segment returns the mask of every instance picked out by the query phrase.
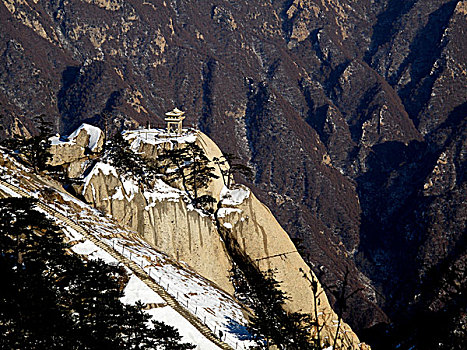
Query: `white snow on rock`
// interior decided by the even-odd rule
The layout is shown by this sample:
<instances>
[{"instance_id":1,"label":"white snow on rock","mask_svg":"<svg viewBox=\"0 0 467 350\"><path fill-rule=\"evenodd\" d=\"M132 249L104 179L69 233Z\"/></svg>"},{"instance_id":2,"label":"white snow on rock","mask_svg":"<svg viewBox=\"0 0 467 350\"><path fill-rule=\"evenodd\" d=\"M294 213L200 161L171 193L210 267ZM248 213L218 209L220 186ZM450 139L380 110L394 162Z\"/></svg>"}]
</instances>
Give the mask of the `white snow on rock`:
<instances>
[{"instance_id":1,"label":"white snow on rock","mask_svg":"<svg viewBox=\"0 0 467 350\"><path fill-rule=\"evenodd\" d=\"M64 201L68 202L72 202L72 203L84 208L88 209L88 207L86 204L72 196L64 192L57 192L62 198Z\"/></svg>"},{"instance_id":2,"label":"white snow on rock","mask_svg":"<svg viewBox=\"0 0 467 350\"><path fill-rule=\"evenodd\" d=\"M68 138L69 140L73 140L78 136L81 131L81 130L85 130L86 132L89 136L88 147L93 151L97 148L99 139L103 134L103 132L97 127L84 123L80 126L80 127L73 132Z\"/></svg>"},{"instance_id":3,"label":"white snow on rock","mask_svg":"<svg viewBox=\"0 0 467 350\"><path fill-rule=\"evenodd\" d=\"M139 129L135 130L126 131L123 135L124 139L128 140L133 140L131 144L131 148L135 151L139 150L140 144L143 143L154 145L170 142L171 143L191 143L195 142L197 138L195 133L190 131L184 130L184 133L181 135L171 134L167 134L166 129Z\"/></svg>"},{"instance_id":4,"label":"white snow on rock","mask_svg":"<svg viewBox=\"0 0 467 350\"><path fill-rule=\"evenodd\" d=\"M123 187L119 186L114 189L116 190L115 194L110 198L118 200L123 200L124 198L123 191L122 193L122 188Z\"/></svg>"},{"instance_id":5,"label":"white snow on rock","mask_svg":"<svg viewBox=\"0 0 467 350\"><path fill-rule=\"evenodd\" d=\"M125 199L129 201L133 200L135 194L140 193L140 187L137 182L132 179L128 179L118 175L116 168L107 163L97 162L87 176L83 180L84 184L82 192L83 196L85 194L89 185L90 185L93 192L93 196L95 197L95 193L93 185L91 182L93 176L97 176L101 172L106 176L111 174L115 177L119 179L122 185L115 188L116 192L112 195L111 199L121 200ZM160 179L156 179L152 189L148 189L143 192L143 194L148 204L145 209L147 210L151 207L155 206L157 202L166 200L171 201L178 201L180 198L185 196L184 192L167 184Z\"/></svg>"},{"instance_id":6,"label":"white snow on rock","mask_svg":"<svg viewBox=\"0 0 467 350\"><path fill-rule=\"evenodd\" d=\"M161 308L157 308L146 311L156 320L161 320L180 330L183 329L183 332L180 332L182 336L182 341L198 345L195 349L206 350L219 350L220 348L203 336L204 337L200 337L197 329L193 327L190 323L187 323L185 319L173 309L169 307L165 307Z\"/></svg>"},{"instance_id":7,"label":"white snow on rock","mask_svg":"<svg viewBox=\"0 0 467 350\"><path fill-rule=\"evenodd\" d=\"M57 135L50 137L49 140L51 145L58 145L67 144L71 144L71 142L69 141L62 141L60 136L58 133Z\"/></svg>"},{"instance_id":8,"label":"white snow on rock","mask_svg":"<svg viewBox=\"0 0 467 350\"><path fill-rule=\"evenodd\" d=\"M241 209L233 208L220 208L217 213L218 217L225 217L231 214L236 213L241 214L243 211Z\"/></svg>"},{"instance_id":9,"label":"white snow on rock","mask_svg":"<svg viewBox=\"0 0 467 350\"><path fill-rule=\"evenodd\" d=\"M106 176L107 176L111 173L113 174L112 175L118 178L117 172L115 168L111 165L107 163L99 162L95 164L93 168L89 173L83 180L84 180L84 185L82 193L84 195L86 192L87 187L89 184L93 176L97 175L100 171L101 172Z\"/></svg>"},{"instance_id":10,"label":"white snow on rock","mask_svg":"<svg viewBox=\"0 0 467 350\"><path fill-rule=\"evenodd\" d=\"M234 206L242 204L248 197L249 199L250 191L247 187L241 185L237 185L235 189L228 189L225 185L221 191L220 196L220 197L222 201L222 204L227 205Z\"/></svg>"},{"instance_id":11,"label":"white snow on rock","mask_svg":"<svg viewBox=\"0 0 467 350\"><path fill-rule=\"evenodd\" d=\"M5 193L12 197L20 198L22 196L20 195L19 195L9 188L0 184L0 190Z\"/></svg>"},{"instance_id":12,"label":"white snow on rock","mask_svg":"<svg viewBox=\"0 0 467 350\"><path fill-rule=\"evenodd\" d=\"M134 197L135 194L139 192L139 187L137 183L131 179L120 178L128 201L131 201Z\"/></svg>"},{"instance_id":13,"label":"white snow on rock","mask_svg":"<svg viewBox=\"0 0 467 350\"><path fill-rule=\"evenodd\" d=\"M127 201L132 201L134 197L135 193L139 193L139 188L137 184L132 180L121 177L120 179L123 186L123 190L121 186L117 186L115 189L116 191L111 198L114 199L118 200L122 200L126 198Z\"/></svg>"},{"instance_id":14,"label":"white snow on rock","mask_svg":"<svg viewBox=\"0 0 467 350\"><path fill-rule=\"evenodd\" d=\"M100 259L110 264L118 264L118 261L114 258L108 253L98 247L90 241L87 240L83 242L75 245L71 248L76 254L85 255L92 259Z\"/></svg>"},{"instance_id":15,"label":"white snow on rock","mask_svg":"<svg viewBox=\"0 0 467 350\"><path fill-rule=\"evenodd\" d=\"M145 208L145 210L150 210L148 209L154 206L159 202L165 200L172 201L178 201L184 194L182 191L172 187L165 183L161 180L157 179L152 190L145 190L143 194L149 204Z\"/></svg>"},{"instance_id":16,"label":"white snow on rock","mask_svg":"<svg viewBox=\"0 0 467 350\"><path fill-rule=\"evenodd\" d=\"M49 138L52 145L75 144L75 139L83 129L89 136L89 139L87 147L91 149L91 151L95 151L99 143L99 139L103 136L103 132L97 127L84 123L80 127L76 129L73 133L68 136L66 141L61 139L59 135L54 136Z\"/></svg>"},{"instance_id":17,"label":"white snow on rock","mask_svg":"<svg viewBox=\"0 0 467 350\"><path fill-rule=\"evenodd\" d=\"M84 236L80 233L76 231L76 230L68 226L64 228L64 231L70 243L71 242L82 240L84 239Z\"/></svg>"}]
</instances>

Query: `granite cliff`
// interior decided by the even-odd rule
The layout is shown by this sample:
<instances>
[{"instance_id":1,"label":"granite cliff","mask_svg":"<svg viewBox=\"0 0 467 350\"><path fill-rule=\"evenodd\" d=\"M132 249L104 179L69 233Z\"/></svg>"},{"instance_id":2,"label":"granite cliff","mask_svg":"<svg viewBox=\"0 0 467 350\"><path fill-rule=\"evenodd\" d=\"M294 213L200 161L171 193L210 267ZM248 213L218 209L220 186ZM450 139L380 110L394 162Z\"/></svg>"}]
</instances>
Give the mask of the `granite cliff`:
<instances>
[{"instance_id":1,"label":"granite cliff","mask_svg":"<svg viewBox=\"0 0 467 350\"><path fill-rule=\"evenodd\" d=\"M226 247L213 217L193 207L187 199L183 189L169 186L158 178L151 189L143 188L137 180L119 172L110 164L97 161L82 170L84 184L76 188L89 203L114 219L123 226L135 232L147 242L176 261L185 263L198 273L232 295L235 291L230 278L232 259ZM280 287L287 295L286 307L288 311L315 314L312 289L308 280L303 277L304 272L311 277L316 278L299 253L289 237L266 206L260 202L248 188L239 184L228 190L220 177L211 183L205 191L221 202L217 216L221 225L229 230L245 254L265 272L269 270L275 271L275 277L280 282ZM201 146L209 159L221 156L221 151L206 135L199 131L193 131L187 135L168 137L159 129L126 131L125 138L135 152L154 158L166 148L184 147L185 142L195 142ZM338 317L332 309L322 288L319 284L316 315L318 313L321 325L325 325L321 333L322 339L329 343L334 339L335 327ZM353 349L366 348L347 324L342 324L340 332L342 342ZM54 158L61 154L61 148L69 150L74 147L76 159L68 158L70 164L83 162L79 150L82 146L77 142L71 146L69 141L55 141ZM81 126L73 135L80 135L82 129L91 130L89 126L85 127Z\"/></svg>"}]
</instances>

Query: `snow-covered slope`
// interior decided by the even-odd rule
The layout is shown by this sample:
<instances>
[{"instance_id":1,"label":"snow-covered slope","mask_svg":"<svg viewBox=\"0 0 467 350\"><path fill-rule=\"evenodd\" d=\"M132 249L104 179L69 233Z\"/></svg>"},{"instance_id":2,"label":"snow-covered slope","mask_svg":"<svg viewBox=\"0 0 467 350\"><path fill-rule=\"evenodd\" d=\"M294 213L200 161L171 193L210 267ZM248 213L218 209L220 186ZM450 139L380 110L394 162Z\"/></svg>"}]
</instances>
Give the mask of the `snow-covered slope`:
<instances>
[{"instance_id":1,"label":"snow-covered slope","mask_svg":"<svg viewBox=\"0 0 467 350\"><path fill-rule=\"evenodd\" d=\"M168 292L183 307L210 329L214 335L233 348L240 349L248 349L249 341L245 340L245 331L243 326L246 322L244 312L239 304L226 293L182 264L173 261L147 244L134 233L117 225L111 218L103 215L95 209L65 192L61 191L58 185L49 179L40 178L27 171L7 155L0 153L3 160L0 164L0 196L29 196L38 198L40 202L52 209L46 211L64 230L74 252L92 259L102 259L111 264L122 264L122 260L116 259L114 254L110 254L101 247L102 243L120 255L135 263L156 283ZM196 328L135 274L133 270L127 267L130 279L125 289L124 303L132 303L141 300L146 306L147 311L153 318L176 327L183 337L183 341L196 344L198 349L220 349ZM75 223L88 234L84 235L76 230Z\"/></svg>"}]
</instances>

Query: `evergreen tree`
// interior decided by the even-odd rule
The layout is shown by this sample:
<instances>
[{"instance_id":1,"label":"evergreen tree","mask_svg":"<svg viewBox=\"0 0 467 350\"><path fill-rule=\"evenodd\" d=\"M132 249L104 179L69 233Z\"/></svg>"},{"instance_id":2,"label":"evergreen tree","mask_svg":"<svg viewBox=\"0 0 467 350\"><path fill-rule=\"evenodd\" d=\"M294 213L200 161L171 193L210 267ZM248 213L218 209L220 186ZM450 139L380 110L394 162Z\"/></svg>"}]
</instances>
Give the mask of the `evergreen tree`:
<instances>
[{"instance_id":1,"label":"evergreen tree","mask_svg":"<svg viewBox=\"0 0 467 350\"><path fill-rule=\"evenodd\" d=\"M52 131L51 124L45 120L45 115L41 115L34 118L38 127L38 134L35 135L29 138L25 138L21 136L16 137L12 139L6 139L3 143L8 149L16 151L24 157L21 159L34 168L35 171L38 172L46 169L48 160L51 158L49 138L53 135Z\"/></svg>"},{"instance_id":2,"label":"evergreen tree","mask_svg":"<svg viewBox=\"0 0 467 350\"><path fill-rule=\"evenodd\" d=\"M254 314L250 319L248 329L260 348L269 349L270 346L274 345L281 349L297 349L295 350L317 349L309 340L311 318L307 315L298 313L289 313L284 310L284 304L288 297L279 288L280 283L274 278L273 271L262 272L250 261L242 256L237 262L231 274L235 289L238 298L243 301L253 310Z\"/></svg>"},{"instance_id":3,"label":"evergreen tree","mask_svg":"<svg viewBox=\"0 0 467 350\"><path fill-rule=\"evenodd\" d=\"M139 155L132 151L129 146L127 141L124 139L122 134L118 131L107 144L107 151L106 156L110 161L111 164L116 168L123 174L129 176L133 175L139 178L143 176L143 165Z\"/></svg>"},{"instance_id":4,"label":"evergreen tree","mask_svg":"<svg viewBox=\"0 0 467 350\"><path fill-rule=\"evenodd\" d=\"M213 160L218 167L222 175L222 178L225 186L230 189L234 179L234 174L239 174L243 176L249 180L251 180L253 176L253 171L250 167L239 162L240 160L238 157L230 153L225 153L224 155L218 158L216 156Z\"/></svg>"},{"instance_id":5,"label":"evergreen tree","mask_svg":"<svg viewBox=\"0 0 467 350\"><path fill-rule=\"evenodd\" d=\"M64 336L65 332L64 327L71 325L71 320L65 316L55 301L56 291L53 286L55 271L60 268L60 256L63 255L64 245L55 228L41 213L32 209L33 200L13 198L5 200L0 200L0 260L2 275L2 279L7 287L0 289L0 332L6 336L1 339L2 348L20 349L33 348L56 348L65 344Z\"/></svg>"},{"instance_id":6,"label":"evergreen tree","mask_svg":"<svg viewBox=\"0 0 467 350\"><path fill-rule=\"evenodd\" d=\"M120 132L117 132L107 143L105 156L116 169L125 177L133 176L145 185L151 187L151 183L159 172L156 162L150 159L144 157L140 154L131 150L129 143L124 138Z\"/></svg>"},{"instance_id":7,"label":"evergreen tree","mask_svg":"<svg viewBox=\"0 0 467 350\"><path fill-rule=\"evenodd\" d=\"M124 272L123 268L108 265L100 260L84 261L75 255L67 253L68 245L63 242L63 233L40 212L34 209L34 200L21 198L0 199L0 269L3 286L0 291L0 348L5 349L184 349L193 349L190 344L180 343L180 336L176 330L171 327L159 323L153 328L147 326L149 315L142 312L141 305L125 305L120 302L123 292L120 286Z\"/></svg>"},{"instance_id":8,"label":"evergreen tree","mask_svg":"<svg viewBox=\"0 0 467 350\"><path fill-rule=\"evenodd\" d=\"M170 182L181 179L183 188L190 200L198 207L205 207L205 205L215 201L211 196L207 195L200 196L200 190L207 188L212 179L219 178L214 172L214 168L210 166L210 162L201 147L194 143L189 142L183 147L179 147L164 151L157 159L166 166L162 170L165 174L166 179Z\"/></svg>"},{"instance_id":9,"label":"evergreen tree","mask_svg":"<svg viewBox=\"0 0 467 350\"><path fill-rule=\"evenodd\" d=\"M297 313L290 313L285 311L284 306L287 297L283 291L279 289L280 283L275 280L273 271L262 272L257 265L243 251L236 240L231 234L230 230L221 225L217 214L222 205L218 204L218 209L214 215L218 232L221 236L228 252L233 261L233 268L231 272L231 278L237 298L251 308L253 315L249 320L248 330L260 349L268 349L273 345L280 349L302 350L313 349L321 349L309 339L311 319L308 315Z\"/></svg>"},{"instance_id":10,"label":"evergreen tree","mask_svg":"<svg viewBox=\"0 0 467 350\"><path fill-rule=\"evenodd\" d=\"M312 299L313 304L314 316L312 320L310 320L310 326L316 336L312 340L317 348L320 349L322 344L321 333L325 325L324 323L320 323L318 311L318 307L320 300L320 296L323 290L319 291L319 286L318 279L312 274L308 275L301 267L299 270L310 285L313 295L313 301ZM295 244L298 251L302 248L299 241Z\"/></svg>"}]
</instances>

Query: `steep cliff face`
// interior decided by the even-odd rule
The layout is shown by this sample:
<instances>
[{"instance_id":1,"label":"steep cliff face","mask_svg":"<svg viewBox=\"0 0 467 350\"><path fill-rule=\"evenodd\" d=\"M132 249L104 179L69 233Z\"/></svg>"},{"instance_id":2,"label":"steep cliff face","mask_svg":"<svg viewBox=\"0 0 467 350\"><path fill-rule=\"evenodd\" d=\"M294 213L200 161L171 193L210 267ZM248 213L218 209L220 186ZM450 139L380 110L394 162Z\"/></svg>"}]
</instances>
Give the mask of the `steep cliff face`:
<instances>
[{"instance_id":1,"label":"steep cliff face","mask_svg":"<svg viewBox=\"0 0 467 350\"><path fill-rule=\"evenodd\" d=\"M122 225L133 230L157 249L167 254L175 260L186 263L197 272L233 295L234 290L229 277L232 266L232 261L221 237L213 217L202 212L189 204L183 191L157 180L152 190L145 189L134 181L119 174L111 165L97 162L86 176L82 192L87 201L100 210L110 215ZM218 178L212 182L207 191L221 201L221 208L218 213L220 224L230 230L244 252L264 271L275 270L277 280L281 281L280 287L290 298L285 304L291 312L314 313L313 293L309 281L302 277L304 273L314 277L313 273L303 260L293 243L266 206L260 202L248 188L240 185L229 191L224 185L222 179ZM125 134L126 139L136 151L154 156L167 147L184 147L183 142L195 140L205 151L209 159L222 155L219 149L204 133L197 132L195 136L164 138L158 138L159 131L136 130ZM332 339L335 332L334 323L337 319L320 284L319 286L318 312L321 324L326 324L321 334ZM354 348L359 348L359 339L346 323L340 331L345 343Z\"/></svg>"},{"instance_id":2,"label":"steep cliff face","mask_svg":"<svg viewBox=\"0 0 467 350\"><path fill-rule=\"evenodd\" d=\"M83 193L87 201L97 208L111 215L120 223L136 232L156 248L164 252L174 259L185 262L199 273L217 284L226 291L232 293L233 291L228 272L231 268L230 262L210 217L200 214L192 208L190 210L184 200L184 192L159 182L153 191L145 191L131 180L122 179L112 167L102 163L97 163L87 178ZM216 264L212 263L215 258Z\"/></svg>"}]
</instances>

